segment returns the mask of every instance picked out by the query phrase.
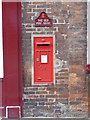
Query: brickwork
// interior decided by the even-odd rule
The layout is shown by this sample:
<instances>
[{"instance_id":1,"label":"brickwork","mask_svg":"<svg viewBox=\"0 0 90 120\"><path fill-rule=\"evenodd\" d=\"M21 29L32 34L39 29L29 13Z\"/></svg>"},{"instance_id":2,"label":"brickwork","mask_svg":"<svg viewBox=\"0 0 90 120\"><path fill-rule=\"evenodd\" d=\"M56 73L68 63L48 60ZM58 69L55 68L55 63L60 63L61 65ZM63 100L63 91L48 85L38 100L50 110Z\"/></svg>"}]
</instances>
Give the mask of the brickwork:
<instances>
[{"instance_id":1,"label":"brickwork","mask_svg":"<svg viewBox=\"0 0 90 120\"><path fill-rule=\"evenodd\" d=\"M83 112L83 116L85 116L87 111L87 81L85 73L86 55L86 42L87 44L86 37L86 7L86 3L74 3L52 2L23 2L22 5L22 44L23 66L23 83L24 88L23 93L23 112L25 117L50 117L79 116L77 117L82 116L82 112ZM32 56L31 36L32 34L36 34L55 35L55 86L54 84L48 85L32 85L32 59L31 54ZM50 18L53 19L53 26L51 27L35 27L35 23L34 22L35 20L39 15L43 11L47 13ZM75 112L75 114L70 114L70 112ZM78 115L77 114L77 110L78 112L79 110Z\"/></svg>"},{"instance_id":2,"label":"brickwork","mask_svg":"<svg viewBox=\"0 0 90 120\"><path fill-rule=\"evenodd\" d=\"M87 12L86 6L87 8L86 3L73 3L69 4L69 9L70 13L69 18L69 28L68 33L69 49L69 85L68 83L69 89L69 100L71 105L70 108L75 111L87 111L88 104L87 103L87 92L88 94L87 87L87 81L85 71L85 66L87 62L86 60L87 56L87 36L86 32L87 26L87 19L86 10Z\"/></svg>"}]
</instances>

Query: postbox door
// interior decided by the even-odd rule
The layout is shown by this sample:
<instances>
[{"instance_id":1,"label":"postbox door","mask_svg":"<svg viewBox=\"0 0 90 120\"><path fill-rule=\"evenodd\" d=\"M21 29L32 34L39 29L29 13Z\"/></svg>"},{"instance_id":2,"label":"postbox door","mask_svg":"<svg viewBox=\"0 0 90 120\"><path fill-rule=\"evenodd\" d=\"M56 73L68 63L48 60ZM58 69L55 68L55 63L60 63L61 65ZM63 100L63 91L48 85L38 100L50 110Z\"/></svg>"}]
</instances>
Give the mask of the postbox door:
<instances>
[{"instance_id":1,"label":"postbox door","mask_svg":"<svg viewBox=\"0 0 90 120\"><path fill-rule=\"evenodd\" d=\"M34 37L34 84L44 84L53 83L53 37Z\"/></svg>"}]
</instances>

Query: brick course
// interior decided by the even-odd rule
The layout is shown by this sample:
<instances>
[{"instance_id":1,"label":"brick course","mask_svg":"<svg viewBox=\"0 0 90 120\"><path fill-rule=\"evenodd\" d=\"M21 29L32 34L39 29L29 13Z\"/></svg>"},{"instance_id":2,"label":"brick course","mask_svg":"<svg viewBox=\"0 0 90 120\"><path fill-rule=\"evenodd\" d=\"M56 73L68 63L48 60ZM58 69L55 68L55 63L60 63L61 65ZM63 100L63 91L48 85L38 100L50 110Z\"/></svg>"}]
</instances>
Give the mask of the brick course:
<instances>
[{"instance_id":1,"label":"brick course","mask_svg":"<svg viewBox=\"0 0 90 120\"><path fill-rule=\"evenodd\" d=\"M82 112L83 112L83 116L84 116L88 115L86 113L88 108L87 97L87 81L85 71L85 66L87 61L86 57L87 53L86 54L87 48L87 34L86 32L87 28L86 17L87 11L86 13L87 8L86 3L72 2L68 3L60 2L23 2L22 5L22 45L23 67L23 88L24 86L23 95L23 112L25 117L63 117L68 116L66 117L73 116L71 117L77 116L77 117L81 116L82 118L82 113L77 114L77 111ZM56 56L55 63L55 85L51 84L52 85L32 85L32 68L31 64L32 60L31 55L32 51L31 40L31 35L34 34L38 34L42 35L43 34L47 35L50 34L55 35L55 58ZM34 20L39 16L40 12L44 12L43 11L47 13L50 18L53 19L53 26L51 27L35 27Z\"/></svg>"}]
</instances>

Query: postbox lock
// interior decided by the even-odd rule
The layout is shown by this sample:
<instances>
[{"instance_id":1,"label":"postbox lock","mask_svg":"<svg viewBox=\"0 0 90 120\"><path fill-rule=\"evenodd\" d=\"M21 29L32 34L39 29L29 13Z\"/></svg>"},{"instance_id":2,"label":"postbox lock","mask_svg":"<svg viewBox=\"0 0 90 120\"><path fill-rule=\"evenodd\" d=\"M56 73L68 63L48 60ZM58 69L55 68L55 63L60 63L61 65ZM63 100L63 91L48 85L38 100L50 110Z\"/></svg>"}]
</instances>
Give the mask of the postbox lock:
<instances>
[{"instance_id":1,"label":"postbox lock","mask_svg":"<svg viewBox=\"0 0 90 120\"><path fill-rule=\"evenodd\" d=\"M41 78L37 78L37 80L41 80Z\"/></svg>"}]
</instances>

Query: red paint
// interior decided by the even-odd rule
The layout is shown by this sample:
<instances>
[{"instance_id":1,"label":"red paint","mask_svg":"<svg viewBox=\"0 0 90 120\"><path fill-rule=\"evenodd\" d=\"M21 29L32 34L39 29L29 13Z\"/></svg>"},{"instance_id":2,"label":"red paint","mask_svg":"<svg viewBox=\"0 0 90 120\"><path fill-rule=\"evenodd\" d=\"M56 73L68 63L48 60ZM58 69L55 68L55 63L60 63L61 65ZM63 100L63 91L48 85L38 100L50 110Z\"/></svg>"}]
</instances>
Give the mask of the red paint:
<instances>
[{"instance_id":1,"label":"red paint","mask_svg":"<svg viewBox=\"0 0 90 120\"><path fill-rule=\"evenodd\" d=\"M53 83L53 37L34 37L34 45L33 43L34 47L34 84L44 84Z\"/></svg>"},{"instance_id":2,"label":"red paint","mask_svg":"<svg viewBox=\"0 0 90 120\"><path fill-rule=\"evenodd\" d=\"M48 27L52 26L52 18L51 20L45 12L41 12L38 18L36 19L35 20L35 26L38 26L36 27L40 26L45 27L46 26L50 26Z\"/></svg>"},{"instance_id":3,"label":"red paint","mask_svg":"<svg viewBox=\"0 0 90 120\"><path fill-rule=\"evenodd\" d=\"M2 97L3 95L2 103L4 108L3 112L3 116L6 116L6 106L20 106L22 109L22 48L21 31L21 3L19 2L3 2L3 34L3 39L4 57L4 78L2 84Z\"/></svg>"},{"instance_id":4,"label":"red paint","mask_svg":"<svg viewBox=\"0 0 90 120\"><path fill-rule=\"evenodd\" d=\"M2 79L0 79L0 108L2 105ZM2 109L0 109L0 116L2 116Z\"/></svg>"},{"instance_id":5,"label":"red paint","mask_svg":"<svg viewBox=\"0 0 90 120\"><path fill-rule=\"evenodd\" d=\"M8 118L19 118L19 108L8 108Z\"/></svg>"},{"instance_id":6,"label":"red paint","mask_svg":"<svg viewBox=\"0 0 90 120\"><path fill-rule=\"evenodd\" d=\"M90 73L90 64L87 64L86 67L86 73Z\"/></svg>"}]
</instances>

